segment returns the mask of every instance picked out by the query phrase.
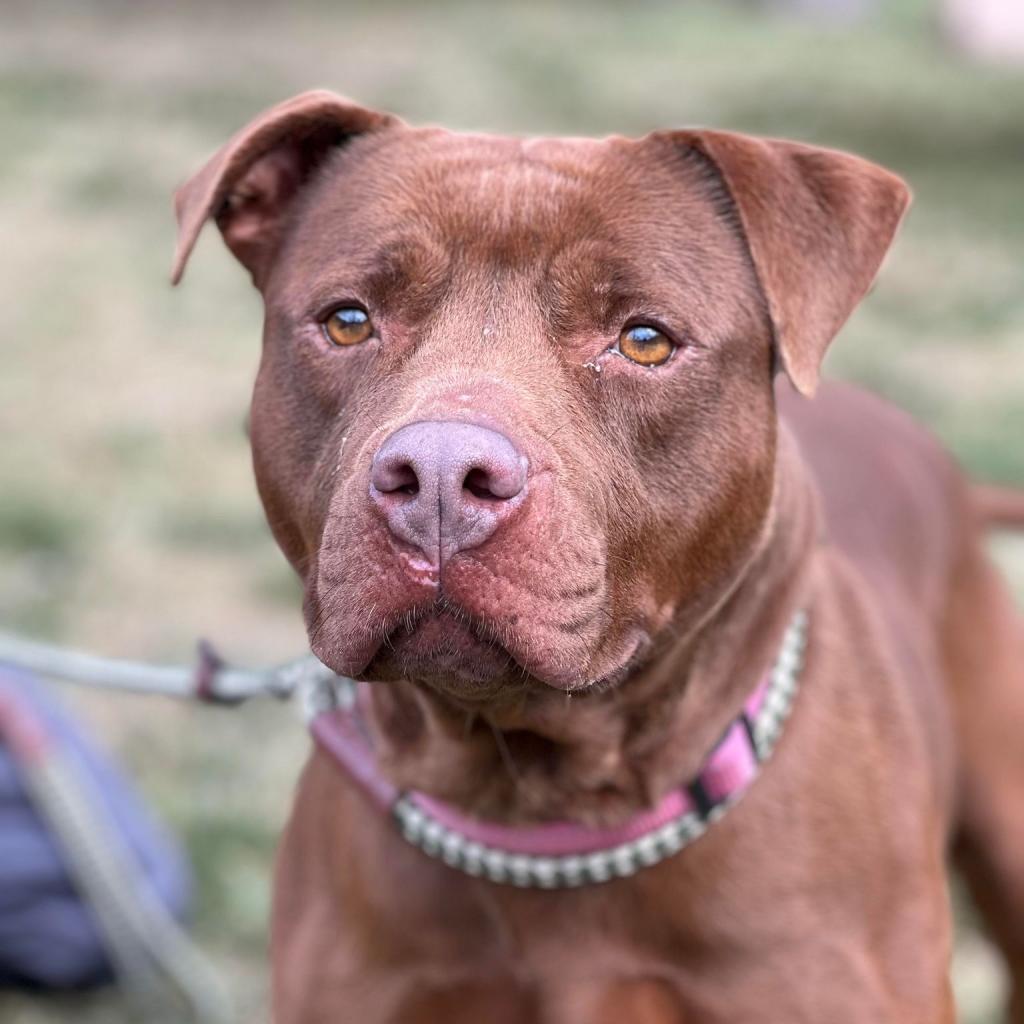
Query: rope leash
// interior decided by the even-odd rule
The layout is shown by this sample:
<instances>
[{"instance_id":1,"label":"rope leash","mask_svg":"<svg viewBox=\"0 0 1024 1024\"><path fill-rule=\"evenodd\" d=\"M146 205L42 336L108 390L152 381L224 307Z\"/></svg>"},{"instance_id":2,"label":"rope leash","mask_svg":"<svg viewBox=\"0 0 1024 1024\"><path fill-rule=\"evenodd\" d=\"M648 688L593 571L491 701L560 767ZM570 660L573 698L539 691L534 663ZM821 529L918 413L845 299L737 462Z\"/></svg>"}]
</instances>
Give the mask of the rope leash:
<instances>
[{"instance_id":1,"label":"rope leash","mask_svg":"<svg viewBox=\"0 0 1024 1024\"><path fill-rule=\"evenodd\" d=\"M111 961L141 1019L149 1021L190 1019L203 1024L227 1024L235 1018L230 1002L214 970L167 909L156 899L123 839L111 829L98 795L33 725L32 721L16 714L15 705L0 705L0 737L15 753L27 792L61 844L78 887L93 909ZM161 665L101 657L0 632L0 663L39 675L116 692L196 699L211 704L234 706L257 696L286 701L299 692L307 705L333 686L337 676L310 655L267 669L244 669L227 665L207 641L200 641L194 666Z\"/></svg>"},{"instance_id":2,"label":"rope leash","mask_svg":"<svg viewBox=\"0 0 1024 1024\"><path fill-rule=\"evenodd\" d=\"M21 764L23 781L32 800L58 839L78 888L89 903L114 968L141 1019L175 1021L188 1019L207 1024L227 1024L234 1019L231 1003L212 967L153 893L136 860L119 834L109 828L99 796L59 751L43 752Z\"/></svg>"},{"instance_id":3,"label":"rope leash","mask_svg":"<svg viewBox=\"0 0 1024 1024\"><path fill-rule=\"evenodd\" d=\"M270 697L287 702L297 692L331 683L339 677L311 655L265 669L245 669L226 664L207 641L199 641L196 665L159 665L123 659L107 658L26 639L0 631L0 662L40 675L108 690L200 700L212 704L234 705L255 697Z\"/></svg>"}]
</instances>

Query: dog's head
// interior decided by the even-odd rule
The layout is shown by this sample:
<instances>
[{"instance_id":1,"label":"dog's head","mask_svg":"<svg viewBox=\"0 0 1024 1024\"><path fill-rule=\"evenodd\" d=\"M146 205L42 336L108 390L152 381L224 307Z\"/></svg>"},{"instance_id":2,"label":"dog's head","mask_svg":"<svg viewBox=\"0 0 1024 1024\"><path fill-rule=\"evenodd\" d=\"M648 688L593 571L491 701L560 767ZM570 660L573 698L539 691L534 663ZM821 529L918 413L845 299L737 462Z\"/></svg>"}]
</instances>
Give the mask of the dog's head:
<instances>
[{"instance_id":1,"label":"dog's head","mask_svg":"<svg viewBox=\"0 0 1024 1024\"><path fill-rule=\"evenodd\" d=\"M774 373L780 367L800 391L812 392L826 345L871 283L909 198L904 184L882 169L843 153L713 131L663 131L639 140L517 139L417 129L323 91L298 97L265 113L228 143L176 196L181 231L174 275L179 277L202 224L211 216L265 298L265 335L250 424L258 485L275 536L304 581L309 641L322 661L343 674L416 680L464 698L488 699L527 685L574 689L620 679L670 636L700 620L726 595L755 553L770 519L775 473Z\"/></svg>"}]
</instances>

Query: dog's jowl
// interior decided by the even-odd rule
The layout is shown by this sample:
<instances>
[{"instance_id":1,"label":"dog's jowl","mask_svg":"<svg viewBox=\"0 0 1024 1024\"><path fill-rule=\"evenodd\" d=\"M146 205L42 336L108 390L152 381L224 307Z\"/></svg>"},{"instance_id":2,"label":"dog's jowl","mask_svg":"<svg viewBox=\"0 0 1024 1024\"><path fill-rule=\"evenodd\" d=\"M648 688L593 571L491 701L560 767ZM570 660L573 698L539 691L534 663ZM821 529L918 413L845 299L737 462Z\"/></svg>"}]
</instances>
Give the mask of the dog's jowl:
<instances>
[{"instance_id":1,"label":"dog's jowl","mask_svg":"<svg viewBox=\"0 0 1024 1024\"><path fill-rule=\"evenodd\" d=\"M909 201L907 186L879 166L840 152L722 132L682 130L600 140L496 137L418 128L320 91L270 109L234 137L178 193L178 278L204 222L212 218L265 299L265 333L250 422L257 482L273 533L302 580L311 648L343 680L321 693L313 746L279 856L272 940L275 1019L281 1024L799 1022L953 1022L946 855L956 853L1019 987L1024 976L1024 636L1012 604L983 551L990 519L1024 522L1024 499L974 489L925 431L879 399L818 380L826 347L873 281Z\"/></svg>"}]
</instances>

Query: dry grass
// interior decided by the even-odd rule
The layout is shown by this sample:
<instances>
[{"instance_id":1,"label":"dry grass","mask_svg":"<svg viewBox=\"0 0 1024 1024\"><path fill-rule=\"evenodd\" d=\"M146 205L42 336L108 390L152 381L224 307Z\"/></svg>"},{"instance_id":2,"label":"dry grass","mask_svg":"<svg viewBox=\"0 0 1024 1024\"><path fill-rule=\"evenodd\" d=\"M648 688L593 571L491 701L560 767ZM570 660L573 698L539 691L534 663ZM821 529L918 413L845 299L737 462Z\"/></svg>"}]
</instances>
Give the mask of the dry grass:
<instances>
[{"instance_id":1,"label":"dry grass","mask_svg":"<svg viewBox=\"0 0 1024 1024\"><path fill-rule=\"evenodd\" d=\"M263 525L250 476L243 422L258 350L260 310L256 297L212 233L201 242L184 288L173 294L166 282L173 234L168 201L172 187L254 111L293 92L322 84L417 120L493 130L598 133L702 122L846 146L888 163L912 180L918 201L879 286L838 342L830 368L890 395L933 425L978 475L1024 482L1024 191L1019 180L1024 140L1024 78L962 66L942 48L910 0L892 5L884 20L844 33L764 18L747 6L645 3L626 7L522 4L213 5L194 3L39 3L5 14L0 40L0 200L0 332L4 349L0 389L0 623L113 654L182 659L198 634L215 637L232 659L255 662L287 657L304 646L295 588ZM230 713L74 696L191 845L200 885L199 935L231 980L246 1022L265 1020L264 942L270 856L306 742L295 720L280 709L252 708ZM968 1022L989 1021L995 982L987 947L966 931L956 967ZM6 1003L0 1010L14 1024L120 1021L110 998L55 1004ZM1020 591L1024 591L1024 547L1008 538L997 549Z\"/></svg>"}]
</instances>

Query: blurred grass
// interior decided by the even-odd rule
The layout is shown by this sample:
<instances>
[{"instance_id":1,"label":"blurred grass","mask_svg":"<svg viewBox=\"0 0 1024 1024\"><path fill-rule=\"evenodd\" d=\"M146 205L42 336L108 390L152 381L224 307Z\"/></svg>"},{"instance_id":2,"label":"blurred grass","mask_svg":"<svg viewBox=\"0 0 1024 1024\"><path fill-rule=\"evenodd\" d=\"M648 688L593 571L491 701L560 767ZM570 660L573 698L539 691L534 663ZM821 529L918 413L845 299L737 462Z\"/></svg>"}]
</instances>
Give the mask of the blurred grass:
<instances>
[{"instance_id":1,"label":"blurred grass","mask_svg":"<svg viewBox=\"0 0 1024 1024\"><path fill-rule=\"evenodd\" d=\"M890 165L911 180L917 201L878 287L844 331L829 360L830 372L861 381L927 420L977 476L1024 484L1024 76L965 65L943 47L922 0L895 1L866 24L843 30L764 15L749 3L522 4L304 3L42 3L3 11L0 40L0 218L6 229L0 256L0 491L0 623L117 655L183 659L197 634L215 637L229 658L256 663L287 657L304 646L295 585L263 526L250 474L243 420L258 353L260 303L211 230L200 243L183 289L175 293L166 284L173 233L169 199L172 188L257 110L299 90L325 85L406 117L468 129L601 134L692 123L781 135L849 148ZM246 1022L266 1020L265 932L271 855L306 742L297 723L279 708L252 707L231 713L71 694L190 844L200 890L199 935L230 979ZM970 1024L992 1021L997 975L986 946L966 928L958 948L957 980ZM15 1024L121 1021L115 1001L101 998L54 1002L0 1001L0 1017ZM1024 546L1008 536L994 550L1024 595Z\"/></svg>"}]
</instances>

